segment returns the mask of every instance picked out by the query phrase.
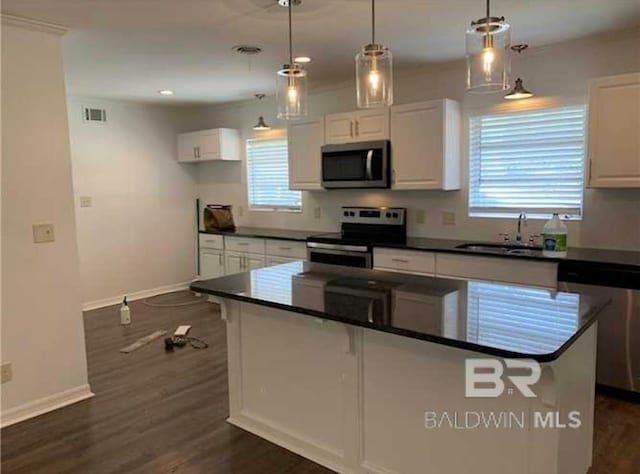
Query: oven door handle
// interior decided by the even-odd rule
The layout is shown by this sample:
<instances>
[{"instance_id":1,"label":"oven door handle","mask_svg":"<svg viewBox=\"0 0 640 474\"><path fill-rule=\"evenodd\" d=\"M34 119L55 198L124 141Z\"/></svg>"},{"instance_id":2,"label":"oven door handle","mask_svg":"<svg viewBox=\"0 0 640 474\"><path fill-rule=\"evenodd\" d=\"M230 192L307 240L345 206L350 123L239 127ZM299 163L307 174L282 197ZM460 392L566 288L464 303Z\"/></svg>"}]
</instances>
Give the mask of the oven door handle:
<instances>
[{"instance_id":1,"label":"oven door handle","mask_svg":"<svg viewBox=\"0 0 640 474\"><path fill-rule=\"evenodd\" d=\"M371 181L373 179L372 174L372 161L374 150L370 149L367 154L366 161L366 176L367 180Z\"/></svg>"},{"instance_id":2,"label":"oven door handle","mask_svg":"<svg viewBox=\"0 0 640 474\"><path fill-rule=\"evenodd\" d=\"M338 245L322 243L312 242L307 242L307 248L317 249L336 250L340 251L357 252L368 252L367 246L347 245Z\"/></svg>"},{"instance_id":3,"label":"oven door handle","mask_svg":"<svg viewBox=\"0 0 640 474\"><path fill-rule=\"evenodd\" d=\"M374 302L373 300L369 302L367 314L367 320L370 324L374 324L373 313Z\"/></svg>"}]
</instances>

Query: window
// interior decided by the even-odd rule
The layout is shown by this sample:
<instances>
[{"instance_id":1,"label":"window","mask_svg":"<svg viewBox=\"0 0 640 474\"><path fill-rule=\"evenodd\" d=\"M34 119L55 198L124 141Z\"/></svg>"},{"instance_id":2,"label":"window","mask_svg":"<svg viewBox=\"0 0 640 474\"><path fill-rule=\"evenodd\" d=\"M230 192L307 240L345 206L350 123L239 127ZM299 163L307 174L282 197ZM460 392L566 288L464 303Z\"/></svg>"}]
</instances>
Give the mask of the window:
<instances>
[{"instance_id":1,"label":"window","mask_svg":"<svg viewBox=\"0 0 640 474\"><path fill-rule=\"evenodd\" d=\"M301 210L301 192L289 190L287 139L255 139L247 141L247 179L249 207L253 209L274 210Z\"/></svg>"},{"instance_id":2,"label":"window","mask_svg":"<svg viewBox=\"0 0 640 474\"><path fill-rule=\"evenodd\" d=\"M467 332L468 340L475 343L503 349L516 348L523 352L538 353L553 352L575 332L580 318L580 302L579 295L567 293L559 293L552 295L549 290L479 282L468 282L468 309Z\"/></svg>"},{"instance_id":3,"label":"window","mask_svg":"<svg viewBox=\"0 0 640 474\"><path fill-rule=\"evenodd\" d=\"M522 211L533 217L545 218L556 212L579 218L582 212L586 106L578 105L514 113L475 116L470 118L469 166L469 215L483 217L516 217Z\"/></svg>"}]
</instances>

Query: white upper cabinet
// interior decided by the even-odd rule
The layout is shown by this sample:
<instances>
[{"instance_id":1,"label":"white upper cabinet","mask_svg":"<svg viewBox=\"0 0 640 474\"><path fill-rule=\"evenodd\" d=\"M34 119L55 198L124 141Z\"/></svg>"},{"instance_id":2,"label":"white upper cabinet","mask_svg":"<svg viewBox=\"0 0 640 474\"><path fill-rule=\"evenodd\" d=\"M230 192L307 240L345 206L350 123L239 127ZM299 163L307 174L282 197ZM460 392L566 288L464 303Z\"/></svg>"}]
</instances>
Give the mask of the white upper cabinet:
<instances>
[{"instance_id":1,"label":"white upper cabinet","mask_svg":"<svg viewBox=\"0 0 640 474\"><path fill-rule=\"evenodd\" d=\"M317 190L322 189L321 178L321 148L324 143L324 120L320 120L294 122L288 125L288 135L289 175L289 188L296 190Z\"/></svg>"},{"instance_id":2,"label":"white upper cabinet","mask_svg":"<svg viewBox=\"0 0 640 474\"><path fill-rule=\"evenodd\" d=\"M178 137L178 161L183 162L196 162L220 160L235 161L240 160L240 140L239 131L232 129L220 128L179 134Z\"/></svg>"},{"instance_id":3,"label":"white upper cabinet","mask_svg":"<svg viewBox=\"0 0 640 474\"><path fill-rule=\"evenodd\" d=\"M640 73L635 73L593 80L590 89L589 114L589 129L588 150L589 164L588 187L623 187L636 188L640 187Z\"/></svg>"},{"instance_id":4,"label":"white upper cabinet","mask_svg":"<svg viewBox=\"0 0 640 474\"><path fill-rule=\"evenodd\" d=\"M325 142L328 144L337 144L366 141L382 140L389 139L389 108L381 108L379 109L362 110L347 113L333 114L325 116Z\"/></svg>"},{"instance_id":5,"label":"white upper cabinet","mask_svg":"<svg viewBox=\"0 0 640 474\"><path fill-rule=\"evenodd\" d=\"M460 190L460 146L461 130L460 107L457 102L446 99L396 106L391 107L391 122L390 126L392 150L391 162L393 167L392 188L400 190Z\"/></svg>"}]
</instances>

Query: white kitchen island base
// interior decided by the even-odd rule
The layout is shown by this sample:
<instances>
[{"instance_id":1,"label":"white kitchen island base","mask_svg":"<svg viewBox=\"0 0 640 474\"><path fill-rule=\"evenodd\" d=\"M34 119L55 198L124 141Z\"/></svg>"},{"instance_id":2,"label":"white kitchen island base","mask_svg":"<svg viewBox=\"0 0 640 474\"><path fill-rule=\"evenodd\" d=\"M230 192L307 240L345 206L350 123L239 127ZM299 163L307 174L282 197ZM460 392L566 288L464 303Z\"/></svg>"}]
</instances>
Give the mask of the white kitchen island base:
<instances>
[{"instance_id":1,"label":"white kitchen island base","mask_svg":"<svg viewBox=\"0 0 640 474\"><path fill-rule=\"evenodd\" d=\"M526 398L517 390L507 391L498 398L465 398L465 360L471 358L501 359L481 353L368 329L246 302L220 298L222 316L227 322L230 412L229 422L331 469L343 473L402 474L586 474L591 464L595 381L595 323L590 327L556 360L542 364L542 379L533 387L537 398ZM568 418L571 411L579 421L580 427L558 427L557 423L571 424ZM535 428L536 412L545 415ZM484 424L492 415L494 422L487 428ZM479 426L473 427L479 418L483 417Z\"/></svg>"}]
</instances>

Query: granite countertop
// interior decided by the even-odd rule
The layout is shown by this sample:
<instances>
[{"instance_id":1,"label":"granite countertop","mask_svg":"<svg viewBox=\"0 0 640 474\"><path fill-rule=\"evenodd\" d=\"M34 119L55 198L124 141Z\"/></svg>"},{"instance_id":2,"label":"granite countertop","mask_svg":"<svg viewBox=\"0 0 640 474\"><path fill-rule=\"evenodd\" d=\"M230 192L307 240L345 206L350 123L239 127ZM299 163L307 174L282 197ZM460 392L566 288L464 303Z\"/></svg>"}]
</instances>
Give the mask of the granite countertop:
<instances>
[{"instance_id":1,"label":"granite countertop","mask_svg":"<svg viewBox=\"0 0 640 474\"><path fill-rule=\"evenodd\" d=\"M199 233L244 237L266 238L271 239L298 241L305 241L310 236L320 234L320 231L311 231L295 230L281 229L265 228L243 227L236 227L236 231L210 231L200 230Z\"/></svg>"},{"instance_id":2,"label":"granite countertop","mask_svg":"<svg viewBox=\"0 0 640 474\"><path fill-rule=\"evenodd\" d=\"M209 280L192 282L192 291L290 311L305 317L321 318L500 357L531 358L543 362L555 360L592 324L608 301L586 293L553 292L544 289L487 282L443 279L298 261Z\"/></svg>"},{"instance_id":3,"label":"granite countertop","mask_svg":"<svg viewBox=\"0 0 640 474\"><path fill-rule=\"evenodd\" d=\"M633 251L570 247L566 257L546 257L539 251L528 254L511 254L503 252L489 252L470 249L462 249L457 247L464 244L475 243L482 245L487 243L495 245L500 243L469 240L461 240L415 237L407 237L406 242L398 243L375 244L374 247L395 248L409 250L413 250L454 253L492 257L497 257L556 262L604 264L610 267L619 265L620 269L640 268L640 251ZM311 236L326 233L322 231L312 231L246 227L237 227L234 232L216 231L199 231L201 233L286 240L299 241L304 241Z\"/></svg>"}]
</instances>

